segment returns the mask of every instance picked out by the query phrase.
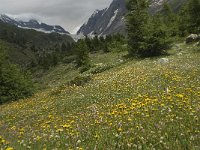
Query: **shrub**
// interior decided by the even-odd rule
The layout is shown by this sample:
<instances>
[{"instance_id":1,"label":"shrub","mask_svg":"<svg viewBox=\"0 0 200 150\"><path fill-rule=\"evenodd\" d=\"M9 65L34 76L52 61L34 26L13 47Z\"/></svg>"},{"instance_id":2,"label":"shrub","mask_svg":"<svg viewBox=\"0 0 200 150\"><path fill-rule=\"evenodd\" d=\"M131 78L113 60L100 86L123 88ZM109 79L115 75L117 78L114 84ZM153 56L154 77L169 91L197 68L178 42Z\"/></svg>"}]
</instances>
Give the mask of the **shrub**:
<instances>
[{"instance_id":1,"label":"shrub","mask_svg":"<svg viewBox=\"0 0 200 150\"><path fill-rule=\"evenodd\" d=\"M70 81L69 80L68 85L73 85L82 86L90 81L92 80L90 79L92 79L90 74L88 74L82 75L84 74L80 75L76 77Z\"/></svg>"},{"instance_id":2,"label":"shrub","mask_svg":"<svg viewBox=\"0 0 200 150\"><path fill-rule=\"evenodd\" d=\"M0 104L11 101L14 101L18 99L24 98L28 96L32 95L34 90L31 78L30 79L30 74L21 70L20 68L15 65L12 64L6 59L4 54L0 52L0 92Z\"/></svg>"},{"instance_id":3,"label":"shrub","mask_svg":"<svg viewBox=\"0 0 200 150\"><path fill-rule=\"evenodd\" d=\"M90 69L90 71L89 69L87 73L95 74L103 72L110 69L114 67L114 65L107 65L103 64L99 64L97 65L93 68Z\"/></svg>"}]
</instances>

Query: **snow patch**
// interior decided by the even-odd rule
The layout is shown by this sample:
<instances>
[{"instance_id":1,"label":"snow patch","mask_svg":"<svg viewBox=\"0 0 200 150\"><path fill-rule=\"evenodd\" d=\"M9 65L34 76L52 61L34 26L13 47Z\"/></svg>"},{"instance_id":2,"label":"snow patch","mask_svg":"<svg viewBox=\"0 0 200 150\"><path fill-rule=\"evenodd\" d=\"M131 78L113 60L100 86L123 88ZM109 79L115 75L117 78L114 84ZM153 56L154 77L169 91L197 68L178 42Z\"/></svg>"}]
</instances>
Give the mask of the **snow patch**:
<instances>
[{"instance_id":1,"label":"snow patch","mask_svg":"<svg viewBox=\"0 0 200 150\"><path fill-rule=\"evenodd\" d=\"M119 11L118 8L116 11L115 9L114 15L110 20L107 26L108 29L112 24L113 22L116 18Z\"/></svg>"},{"instance_id":2,"label":"snow patch","mask_svg":"<svg viewBox=\"0 0 200 150\"><path fill-rule=\"evenodd\" d=\"M100 10L95 10L93 14L92 13L92 17L96 17L94 16L99 13Z\"/></svg>"}]
</instances>

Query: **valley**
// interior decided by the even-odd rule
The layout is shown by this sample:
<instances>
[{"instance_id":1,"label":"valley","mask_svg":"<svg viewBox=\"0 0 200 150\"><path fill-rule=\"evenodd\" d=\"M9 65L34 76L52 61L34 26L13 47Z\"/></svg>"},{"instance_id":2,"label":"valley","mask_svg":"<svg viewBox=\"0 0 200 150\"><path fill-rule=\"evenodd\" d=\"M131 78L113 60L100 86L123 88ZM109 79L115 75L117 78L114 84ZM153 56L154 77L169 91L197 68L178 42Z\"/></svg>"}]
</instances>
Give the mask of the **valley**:
<instances>
[{"instance_id":1,"label":"valley","mask_svg":"<svg viewBox=\"0 0 200 150\"><path fill-rule=\"evenodd\" d=\"M36 18L30 17L25 20L13 17L14 15L0 14L0 150L92 150L163 150L200 150L199 138L200 132L200 55L200 10L200 0L166 0L137 1L131 0L113 0L108 7L95 11L84 24L80 26L76 34L72 34L66 29L60 25L50 25ZM60 10L64 11L69 0L54 2L44 3L46 12L40 8L42 12L50 13L49 19L58 16ZM80 12L84 15L84 10L76 10L65 16L67 21L70 17L72 26L79 18L74 17ZM73 1L68 9L80 7L84 8L86 3L94 7L91 1L82 3ZM96 1L99 5L105 2ZM35 7L39 7L36 3L32 2Z\"/></svg>"}]
</instances>

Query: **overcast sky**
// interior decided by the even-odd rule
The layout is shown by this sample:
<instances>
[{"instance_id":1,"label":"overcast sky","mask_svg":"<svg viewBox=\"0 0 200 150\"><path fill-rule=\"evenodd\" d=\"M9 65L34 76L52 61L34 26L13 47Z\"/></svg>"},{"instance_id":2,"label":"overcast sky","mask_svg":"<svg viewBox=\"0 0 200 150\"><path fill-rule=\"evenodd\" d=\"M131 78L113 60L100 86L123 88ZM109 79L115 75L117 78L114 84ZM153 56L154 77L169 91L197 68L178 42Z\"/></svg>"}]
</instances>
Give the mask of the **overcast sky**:
<instances>
[{"instance_id":1,"label":"overcast sky","mask_svg":"<svg viewBox=\"0 0 200 150\"><path fill-rule=\"evenodd\" d=\"M112 0L0 0L0 14L8 14L20 16L22 18L35 18L39 19L39 20L52 25L60 25L70 32L73 33L85 22L86 22L93 12L97 9L102 9L108 7Z\"/></svg>"}]
</instances>

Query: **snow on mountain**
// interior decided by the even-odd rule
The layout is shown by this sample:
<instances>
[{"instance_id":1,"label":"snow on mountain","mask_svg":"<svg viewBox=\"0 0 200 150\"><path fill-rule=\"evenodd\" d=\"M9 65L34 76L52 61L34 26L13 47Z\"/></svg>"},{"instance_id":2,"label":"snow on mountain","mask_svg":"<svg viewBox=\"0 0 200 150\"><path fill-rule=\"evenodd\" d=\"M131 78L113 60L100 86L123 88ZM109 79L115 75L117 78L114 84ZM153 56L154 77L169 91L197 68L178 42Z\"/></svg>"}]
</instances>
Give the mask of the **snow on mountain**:
<instances>
[{"instance_id":1,"label":"snow on mountain","mask_svg":"<svg viewBox=\"0 0 200 150\"><path fill-rule=\"evenodd\" d=\"M114 16L113 15L109 22L107 26L108 29L112 24L114 20L115 20L119 10L117 9L116 11L115 9ZM102 28L101 27L101 29L102 29Z\"/></svg>"},{"instance_id":2,"label":"snow on mountain","mask_svg":"<svg viewBox=\"0 0 200 150\"><path fill-rule=\"evenodd\" d=\"M77 33L77 34L90 35L94 34L97 35L104 35L113 34L117 33L126 34L126 32L125 27L126 29L125 22L125 15L127 12L125 1L126 0L113 0L109 7L105 9L101 10L96 10L88 20L86 23L81 26ZM173 10L175 11L179 9L182 5L182 4L186 2L188 0L150 0L150 4L149 13L154 14L162 10L162 8L164 1L165 1L170 4Z\"/></svg>"},{"instance_id":3,"label":"snow on mountain","mask_svg":"<svg viewBox=\"0 0 200 150\"><path fill-rule=\"evenodd\" d=\"M96 10L91 16L85 24L84 23L78 31L77 34L89 35L92 36L97 34L98 35L102 35L111 34L114 32L119 32L123 33L124 32L124 28L120 28L123 26L125 26L125 25L121 18L125 15L126 11L125 1L123 0L114 0L109 7L102 10Z\"/></svg>"},{"instance_id":4,"label":"snow on mountain","mask_svg":"<svg viewBox=\"0 0 200 150\"><path fill-rule=\"evenodd\" d=\"M9 15L4 14L0 15L0 20L6 23L17 26L17 27L25 29L31 29L42 32L47 33L53 33L53 32L61 34L69 34L69 32L65 31L65 29L60 26L56 25L50 25L40 22L33 18L31 19L26 18L26 19L19 18L15 18L13 14L12 16L10 15Z\"/></svg>"}]
</instances>

